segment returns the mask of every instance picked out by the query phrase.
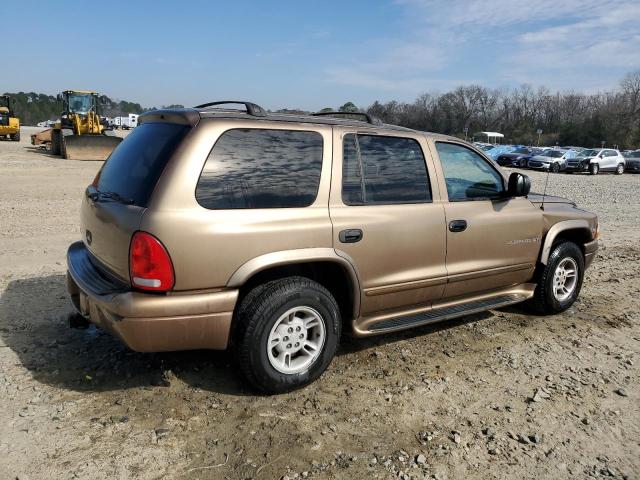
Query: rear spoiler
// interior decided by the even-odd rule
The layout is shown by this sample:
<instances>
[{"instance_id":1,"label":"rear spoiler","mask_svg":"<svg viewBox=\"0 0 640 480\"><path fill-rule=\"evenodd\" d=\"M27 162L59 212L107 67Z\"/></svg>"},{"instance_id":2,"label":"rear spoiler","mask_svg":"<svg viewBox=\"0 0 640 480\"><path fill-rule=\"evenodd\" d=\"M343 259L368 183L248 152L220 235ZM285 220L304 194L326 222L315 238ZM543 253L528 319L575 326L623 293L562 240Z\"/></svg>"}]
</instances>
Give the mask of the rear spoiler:
<instances>
[{"instance_id":1,"label":"rear spoiler","mask_svg":"<svg viewBox=\"0 0 640 480\"><path fill-rule=\"evenodd\" d=\"M195 110L186 108L184 109L168 109L154 110L140 115L138 119L138 125L151 122L163 122L180 124L195 127L200 120L200 114Z\"/></svg>"}]
</instances>

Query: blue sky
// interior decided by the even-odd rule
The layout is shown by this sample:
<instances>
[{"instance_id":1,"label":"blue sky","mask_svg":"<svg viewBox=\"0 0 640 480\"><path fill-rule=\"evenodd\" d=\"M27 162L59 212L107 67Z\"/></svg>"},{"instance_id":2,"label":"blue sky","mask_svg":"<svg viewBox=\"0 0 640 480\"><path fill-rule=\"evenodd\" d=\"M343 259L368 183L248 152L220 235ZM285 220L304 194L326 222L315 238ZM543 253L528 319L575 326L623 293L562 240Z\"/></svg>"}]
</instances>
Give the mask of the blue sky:
<instances>
[{"instance_id":1,"label":"blue sky","mask_svg":"<svg viewBox=\"0 0 640 480\"><path fill-rule=\"evenodd\" d=\"M313 1L113 1L98 3L67 1L54 2L22 0L12 4L8 22L3 22L4 38L16 39L17 46L3 53L3 90L55 93L68 88L91 88L115 98L138 101L145 106L178 103L189 105L220 99L248 99L269 108L317 109L350 101L364 107L376 100L412 101L420 93L446 91L462 84L475 83L494 88L514 87L524 83L556 89L590 92L615 88L626 72L640 69L640 0L465 0Z\"/></svg>"}]
</instances>

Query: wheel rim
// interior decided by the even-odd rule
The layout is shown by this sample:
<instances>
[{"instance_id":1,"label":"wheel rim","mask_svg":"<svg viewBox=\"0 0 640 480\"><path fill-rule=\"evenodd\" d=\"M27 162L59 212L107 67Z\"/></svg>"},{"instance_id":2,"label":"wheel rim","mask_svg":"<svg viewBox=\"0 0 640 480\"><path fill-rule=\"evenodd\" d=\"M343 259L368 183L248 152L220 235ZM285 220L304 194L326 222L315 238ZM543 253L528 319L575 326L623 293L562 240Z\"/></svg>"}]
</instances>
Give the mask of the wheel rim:
<instances>
[{"instance_id":1,"label":"wheel rim","mask_svg":"<svg viewBox=\"0 0 640 480\"><path fill-rule=\"evenodd\" d=\"M267 343L267 352L269 361L272 367L282 374L293 374L301 372L307 369L319 358L324 346L326 335L325 323L321 315L311 307L299 306L290 309L278 318L270 332Z\"/></svg>"},{"instance_id":2,"label":"wheel rim","mask_svg":"<svg viewBox=\"0 0 640 480\"><path fill-rule=\"evenodd\" d=\"M556 268L553 280L553 290L556 300L561 301L567 300L575 291L578 279L578 267L576 262L572 257L567 257L560 262Z\"/></svg>"},{"instance_id":3,"label":"wheel rim","mask_svg":"<svg viewBox=\"0 0 640 480\"><path fill-rule=\"evenodd\" d=\"M623 165L618 165L618 168L617 169L619 174L622 174L624 169Z\"/></svg>"}]
</instances>

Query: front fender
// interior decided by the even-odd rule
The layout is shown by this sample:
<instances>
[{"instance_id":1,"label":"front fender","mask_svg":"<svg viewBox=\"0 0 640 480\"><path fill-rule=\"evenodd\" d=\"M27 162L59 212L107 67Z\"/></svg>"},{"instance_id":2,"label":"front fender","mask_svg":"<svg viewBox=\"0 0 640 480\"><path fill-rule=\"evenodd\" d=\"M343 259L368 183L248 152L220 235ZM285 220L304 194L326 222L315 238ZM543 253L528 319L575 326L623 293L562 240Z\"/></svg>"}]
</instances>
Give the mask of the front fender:
<instances>
[{"instance_id":1,"label":"front fender","mask_svg":"<svg viewBox=\"0 0 640 480\"><path fill-rule=\"evenodd\" d=\"M572 220L563 220L553 225L546 234L541 253L540 262L545 265L547 264L551 251L551 249L555 240L560 233L569 230L585 230L591 237L591 228L589 222L585 219L576 219Z\"/></svg>"}]
</instances>

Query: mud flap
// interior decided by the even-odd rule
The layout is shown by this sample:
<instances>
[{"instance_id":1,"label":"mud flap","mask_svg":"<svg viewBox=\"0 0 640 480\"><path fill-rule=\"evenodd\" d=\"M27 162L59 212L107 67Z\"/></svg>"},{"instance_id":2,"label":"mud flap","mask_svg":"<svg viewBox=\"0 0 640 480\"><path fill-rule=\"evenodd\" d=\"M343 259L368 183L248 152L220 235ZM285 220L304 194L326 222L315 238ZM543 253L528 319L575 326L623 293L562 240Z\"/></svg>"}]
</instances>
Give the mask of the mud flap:
<instances>
[{"instance_id":1,"label":"mud flap","mask_svg":"<svg viewBox=\"0 0 640 480\"><path fill-rule=\"evenodd\" d=\"M102 161L106 160L111 153L122 140L122 138L103 135L70 135L63 138L64 146L65 158L72 160L93 160Z\"/></svg>"}]
</instances>

